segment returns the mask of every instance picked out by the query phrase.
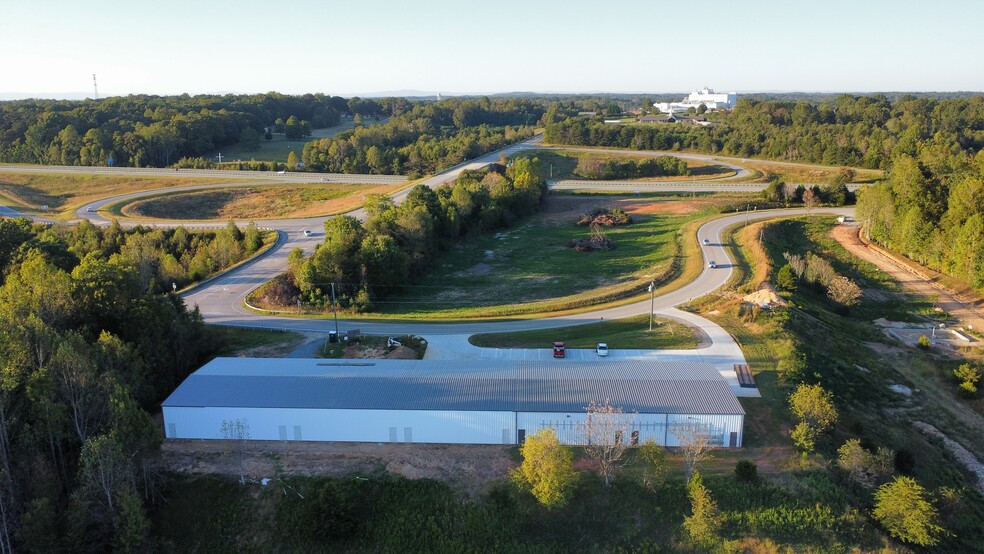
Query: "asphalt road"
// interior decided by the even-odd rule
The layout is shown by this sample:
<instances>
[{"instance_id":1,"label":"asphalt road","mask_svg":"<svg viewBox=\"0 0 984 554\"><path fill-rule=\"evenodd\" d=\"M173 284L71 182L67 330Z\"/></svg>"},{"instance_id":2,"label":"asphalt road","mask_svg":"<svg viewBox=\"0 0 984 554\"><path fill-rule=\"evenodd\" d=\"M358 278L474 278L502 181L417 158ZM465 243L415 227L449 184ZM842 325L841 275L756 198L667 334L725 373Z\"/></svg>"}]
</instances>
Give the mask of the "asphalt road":
<instances>
[{"instance_id":1,"label":"asphalt road","mask_svg":"<svg viewBox=\"0 0 984 554\"><path fill-rule=\"evenodd\" d=\"M237 171L227 170L146 168L73 166L7 165L0 165L0 172L15 173L43 173L145 177L218 178L289 183L334 182L361 184L398 184L408 182L407 176L389 175L340 174L326 173L294 172Z\"/></svg>"}]
</instances>

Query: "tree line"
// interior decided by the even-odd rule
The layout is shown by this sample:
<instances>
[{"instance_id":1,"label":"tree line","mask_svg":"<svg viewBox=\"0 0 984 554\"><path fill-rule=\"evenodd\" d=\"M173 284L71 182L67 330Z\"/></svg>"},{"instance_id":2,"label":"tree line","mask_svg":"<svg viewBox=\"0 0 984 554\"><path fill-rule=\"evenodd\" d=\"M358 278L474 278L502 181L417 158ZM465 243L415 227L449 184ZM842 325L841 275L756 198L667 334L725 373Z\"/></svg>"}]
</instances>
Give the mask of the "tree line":
<instances>
[{"instance_id":1,"label":"tree line","mask_svg":"<svg viewBox=\"0 0 984 554\"><path fill-rule=\"evenodd\" d=\"M217 254L218 246L236 244L245 251L257 245L248 243L251 230L234 237L233 226L211 234L143 229L123 230L117 225L102 230L86 223L70 227L57 227L4 218L0 222L0 446L0 552L145 552L149 526L145 507L160 500L160 479L147 461L163 438L151 415L177 384L214 352L215 346L197 311L189 311L179 297L160 290L170 290L185 251ZM174 275L168 274L168 256L173 257Z\"/></svg>"},{"instance_id":2,"label":"tree line","mask_svg":"<svg viewBox=\"0 0 984 554\"><path fill-rule=\"evenodd\" d=\"M490 170L463 173L453 184L432 189L423 185L416 186L398 207L387 196L375 195L367 198L365 207L368 217L365 224L350 216L339 216L325 222L325 240L308 259L299 248L289 255L289 269L286 275L269 283L255 294L272 305L290 306L299 299L308 305L322 307L330 302L333 283L337 301L342 308L363 311L372 309L373 303L392 296L424 275L440 254L466 235L504 227L537 211L546 192L546 187L538 158L515 159L509 168L499 165Z\"/></svg>"},{"instance_id":3,"label":"tree line","mask_svg":"<svg viewBox=\"0 0 984 554\"><path fill-rule=\"evenodd\" d=\"M585 156L580 158L574 171L575 174L588 179L621 179L645 177L680 176L687 176L691 173L685 160L671 156L661 156L639 160L604 160Z\"/></svg>"},{"instance_id":4,"label":"tree line","mask_svg":"<svg viewBox=\"0 0 984 554\"><path fill-rule=\"evenodd\" d=\"M451 99L433 103L418 103L405 113L392 117L386 124L361 127L334 137L306 143L301 157L306 169L322 172L407 174L413 176L432 173L532 136L534 126L542 117L544 109L540 104L524 99Z\"/></svg>"},{"instance_id":5,"label":"tree line","mask_svg":"<svg viewBox=\"0 0 984 554\"><path fill-rule=\"evenodd\" d=\"M253 95L148 96L136 95L95 100L65 101L29 99L0 103L0 162L95 166L165 167L180 159L202 156L216 149L237 143L245 136L255 136L279 122L283 125L293 117L297 125L291 128L303 131L302 122L316 128L338 124L340 113L349 111L350 100L319 94L296 96L269 93ZM381 103L355 102L352 106L375 112L384 109Z\"/></svg>"},{"instance_id":6,"label":"tree line","mask_svg":"<svg viewBox=\"0 0 984 554\"><path fill-rule=\"evenodd\" d=\"M760 157L813 163L883 169L890 167L892 159L903 154L916 155L919 142L930 139L955 149L975 151L984 146L984 97L936 99L906 95L892 101L882 95L854 96L845 94L824 102L740 99L732 112L708 114L711 127L698 127L679 124L634 125L607 125L598 118L579 118L570 104L551 107L544 119L546 141L561 144L618 147L642 150L691 150L740 157Z\"/></svg>"}]
</instances>

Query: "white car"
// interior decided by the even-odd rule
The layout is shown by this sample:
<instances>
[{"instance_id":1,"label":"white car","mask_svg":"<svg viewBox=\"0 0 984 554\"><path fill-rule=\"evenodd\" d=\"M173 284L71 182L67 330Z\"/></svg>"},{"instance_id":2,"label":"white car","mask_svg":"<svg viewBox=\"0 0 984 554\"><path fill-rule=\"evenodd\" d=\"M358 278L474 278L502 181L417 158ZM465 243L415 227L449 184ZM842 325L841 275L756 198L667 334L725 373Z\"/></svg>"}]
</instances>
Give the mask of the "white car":
<instances>
[{"instance_id":1,"label":"white car","mask_svg":"<svg viewBox=\"0 0 984 554\"><path fill-rule=\"evenodd\" d=\"M717 267L716 263L714 260L710 260L708 263L708 268L713 269Z\"/></svg>"},{"instance_id":2,"label":"white car","mask_svg":"<svg viewBox=\"0 0 984 554\"><path fill-rule=\"evenodd\" d=\"M596 345L596 355L603 357L607 356L609 351L607 343L601 342Z\"/></svg>"},{"instance_id":3,"label":"white car","mask_svg":"<svg viewBox=\"0 0 984 554\"><path fill-rule=\"evenodd\" d=\"M276 173L279 175L285 175L286 173L286 171L285 170L281 170Z\"/></svg>"},{"instance_id":4,"label":"white car","mask_svg":"<svg viewBox=\"0 0 984 554\"><path fill-rule=\"evenodd\" d=\"M92 213L96 211L95 208L90 206L90 207L87 208L87 212Z\"/></svg>"},{"instance_id":5,"label":"white car","mask_svg":"<svg viewBox=\"0 0 984 554\"><path fill-rule=\"evenodd\" d=\"M304 229L302 232L304 236L308 237L312 235L312 232L309 230Z\"/></svg>"},{"instance_id":6,"label":"white car","mask_svg":"<svg viewBox=\"0 0 984 554\"><path fill-rule=\"evenodd\" d=\"M707 246L708 245L710 244L709 239L705 238L704 240L703 238L703 245Z\"/></svg>"}]
</instances>

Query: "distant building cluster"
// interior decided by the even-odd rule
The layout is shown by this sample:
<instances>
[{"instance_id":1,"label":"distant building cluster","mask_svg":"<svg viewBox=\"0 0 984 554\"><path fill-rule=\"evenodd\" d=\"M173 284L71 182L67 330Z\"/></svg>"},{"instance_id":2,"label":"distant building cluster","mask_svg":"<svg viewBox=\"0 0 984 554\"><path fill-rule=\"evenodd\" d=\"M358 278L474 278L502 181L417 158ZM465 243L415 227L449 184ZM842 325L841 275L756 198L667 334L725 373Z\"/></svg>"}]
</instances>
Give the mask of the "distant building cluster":
<instances>
[{"instance_id":1,"label":"distant building cluster","mask_svg":"<svg viewBox=\"0 0 984 554\"><path fill-rule=\"evenodd\" d=\"M690 95L679 102L666 102L654 103L653 106L662 112L670 114L681 112L686 112L691 108L698 109L700 105L704 105L708 110L725 109L730 109L734 107L737 101L737 95L735 92L723 93L715 93L713 89L706 87L698 91L691 92Z\"/></svg>"}]
</instances>

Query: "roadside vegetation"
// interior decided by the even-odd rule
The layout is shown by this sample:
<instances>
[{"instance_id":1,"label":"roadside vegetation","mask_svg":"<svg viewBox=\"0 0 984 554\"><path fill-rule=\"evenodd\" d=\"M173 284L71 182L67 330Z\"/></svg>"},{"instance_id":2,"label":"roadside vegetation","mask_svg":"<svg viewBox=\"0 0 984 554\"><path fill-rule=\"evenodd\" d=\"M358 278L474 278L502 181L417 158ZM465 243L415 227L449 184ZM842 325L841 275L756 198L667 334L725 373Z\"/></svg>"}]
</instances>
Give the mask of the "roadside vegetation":
<instances>
[{"instance_id":1,"label":"roadside vegetation","mask_svg":"<svg viewBox=\"0 0 984 554\"><path fill-rule=\"evenodd\" d=\"M984 424L972 401L960 398L959 379L952 373L959 363L936 352L903 347L876 330L871 321L881 317L897 321L920 320L933 312L917 300L908 299L872 265L854 259L828 236L833 219L817 217L763 224L759 229L734 228L724 242L735 245L740 267L756 267L756 272L744 271L731 287L753 291L763 277L783 292L790 307L762 311L724 293L708 296L693 305L730 331L739 342L754 373L763 398L741 400L746 410L746 445L753 446L792 444L800 454L773 461L800 471L785 478L785 487L795 489L822 476L829 483L831 498L838 497L844 509L853 510L858 520L850 526L874 524L898 540L939 552L976 551L984 532L984 502L967 473L935 439L921 433L912 422L929 423L982 458L984 449L978 440ZM856 303L847 306L830 295L830 286L786 270L792 257L824 259L834 273L858 284L863 293ZM920 522L917 531L892 526L892 493L910 485L905 479L913 478L925 503L905 507ZM907 385L907 395L890 389L889 385Z\"/></svg>"},{"instance_id":2,"label":"roadside vegetation","mask_svg":"<svg viewBox=\"0 0 984 554\"><path fill-rule=\"evenodd\" d=\"M653 330L649 331L649 316L644 315L623 319L550 329L505 333L476 334L470 337L469 342L475 346L499 348L550 348L554 341L564 341L567 348L593 349L600 342L606 342L611 349L692 349L697 347L698 339L691 328L678 322L661 318L655 318Z\"/></svg>"},{"instance_id":3,"label":"roadside vegetation","mask_svg":"<svg viewBox=\"0 0 984 554\"><path fill-rule=\"evenodd\" d=\"M28 174L11 173L0 173L0 196L10 205L27 214L65 221L76 217L75 210L87 203L107 197L141 191L210 183L223 183L222 179L203 179L148 177L122 177L98 175Z\"/></svg>"},{"instance_id":4,"label":"roadside vegetation","mask_svg":"<svg viewBox=\"0 0 984 554\"><path fill-rule=\"evenodd\" d=\"M339 183L327 185L314 184L301 186L277 184L235 187L168 193L124 202L117 206L108 207L112 211L119 209L120 214L126 217L142 219L183 219L188 220L289 218L310 217L348 212L361 206L368 194L389 194L403 185L384 186Z\"/></svg>"},{"instance_id":5,"label":"roadside vegetation","mask_svg":"<svg viewBox=\"0 0 984 554\"><path fill-rule=\"evenodd\" d=\"M590 152L571 150L526 150L515 156L522 157L539 157L549 180L577 179L608 180L653 180L666 181L716 179L735 175L735 171L731 168L701 161L678 158L667 155L644 156L624 154L616 152Z\"/></svg>"}]
</instances>

